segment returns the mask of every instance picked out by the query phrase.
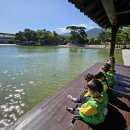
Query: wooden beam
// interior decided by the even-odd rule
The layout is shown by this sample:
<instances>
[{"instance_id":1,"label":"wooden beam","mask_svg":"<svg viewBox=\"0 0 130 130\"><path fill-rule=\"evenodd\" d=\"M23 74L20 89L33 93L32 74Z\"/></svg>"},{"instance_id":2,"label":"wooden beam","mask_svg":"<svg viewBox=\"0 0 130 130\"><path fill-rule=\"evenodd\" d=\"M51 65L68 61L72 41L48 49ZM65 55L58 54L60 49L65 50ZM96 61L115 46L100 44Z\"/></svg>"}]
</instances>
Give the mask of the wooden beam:
<instances>
[{"instance_id":1,"label":"wooden beam","mask_svg":"<svg viewBox=\"0 0 130 130\"><path fill-rule=\"evenodd\" d=\"M112 26L112 30L111 43L110 52L110 56L114 56L114 52L115 48L116 38L117 32L119 28L118 26Z\"/></svg>"},{"instance_id":2,"label":"wooden beam","mask_svg":"<svg viewBox=\"0 0 130 130\"><path fill-rule=\"evenodd\" d=\"M130 10L126 11L118 12L116 12L116 15L125 14L130 13Z\"/></svg>"},{"instance_id":3,"label":"wooden beam","mask_svg":"<svg viewBox=\"0 0 130 130\"><path fill-rule=\"evenodd\" d=\"M101 0L102 3L107 15L110 22L112 26L113 26L117 25L117 21L115 11L113 0Z\"/></svg>"}]
</instances>

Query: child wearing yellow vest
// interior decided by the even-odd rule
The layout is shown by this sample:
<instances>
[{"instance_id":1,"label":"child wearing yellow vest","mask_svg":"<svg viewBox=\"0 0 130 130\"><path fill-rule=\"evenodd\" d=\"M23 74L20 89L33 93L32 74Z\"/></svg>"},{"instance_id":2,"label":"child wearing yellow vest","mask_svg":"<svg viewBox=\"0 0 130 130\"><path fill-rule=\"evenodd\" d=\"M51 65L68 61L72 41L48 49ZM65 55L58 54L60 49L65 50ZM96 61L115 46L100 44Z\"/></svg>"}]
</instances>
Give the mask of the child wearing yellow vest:
<instances>
[{"instance_id":1,"label":"child wearing yellow vest","mask_svg":"<svg viewBox=\"0 0 130 130\"><path fill-rule=\"evenodd\" d=\"M100 123L104 122L106 113L105 115L106 104L105 100L106 100L102 94L100 93L103 91L103 87L102 83L98 80L96 79L92 79L92 80L88 82L87 86L91 96L91 98L85 103L80 107L78 107L74 110L73 108L73 110L69 108L65 109L72 113L79 116L80 119L87 123L91 124L96 125Z\"/></svg>"}]
</instances>

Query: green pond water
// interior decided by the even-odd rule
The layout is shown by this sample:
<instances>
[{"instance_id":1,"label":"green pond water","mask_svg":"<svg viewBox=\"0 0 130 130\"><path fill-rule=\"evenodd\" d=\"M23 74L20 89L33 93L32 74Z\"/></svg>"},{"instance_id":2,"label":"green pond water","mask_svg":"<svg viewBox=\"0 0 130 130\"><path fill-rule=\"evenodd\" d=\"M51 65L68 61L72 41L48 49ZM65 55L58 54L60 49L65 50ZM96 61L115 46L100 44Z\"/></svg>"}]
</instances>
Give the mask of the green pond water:
<instances>
[{"instance_id":1,"label":"green pond water","mask_svg":"<svg viewBox=\"0 0 130 130\"><path fill-rule=\"evenodd\" d=\"M0 49L0 130L4 129L9 125L13 124L17 119L32 108L52 94L56 91L61 88L70 81L76 77L81 73L97 62L101 62L105 63L109 55L109 49L87 49L67 48L45 47L27 47L23 46L9 47L1 46ZM115 50L116 63L123 64L122 57L122 52L119 50Z\"/></svg>"}]
</instances>

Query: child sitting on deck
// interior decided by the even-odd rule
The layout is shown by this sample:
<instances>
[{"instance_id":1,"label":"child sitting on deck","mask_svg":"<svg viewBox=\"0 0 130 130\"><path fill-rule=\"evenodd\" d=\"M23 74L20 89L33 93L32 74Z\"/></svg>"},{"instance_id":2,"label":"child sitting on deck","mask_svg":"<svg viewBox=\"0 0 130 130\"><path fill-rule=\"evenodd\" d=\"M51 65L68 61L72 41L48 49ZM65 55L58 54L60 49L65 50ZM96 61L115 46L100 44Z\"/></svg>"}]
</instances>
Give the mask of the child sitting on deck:
<instances>
[{"instance_id":1,"label":"child sitting on deck","mask_svg":"<svg viewBox=\"0 0 130 130\"><path fill-rule=\"evenodd\" d=\"M107 64L110 64L111 68L110 67L110 72L113 74L115 74L116 70L115 72L115 58L112 56L111 58L110 56L107 62Z\"/></svg>"},{"instance_id":2,"label":"child sitting on deck","mask_svg":"<svg viewBox=\"0 0 130 130\"><path fill-rule=\"evenodd\" d=\"M106 77L103 72L97 72L99 73L95 74L95 78L99 80L102 84L103 86L103 90L106 91L108 90L108 86Z\"/></svg>"},{"instance_id":3,"label":"child sitting on deck","mask_svg":"<svg viewBox=\"0 0 130 130\"><path fill-rule=\"evenodd\" d=\"M102 72L97 72L99 73L95 74L95 78L101 82L103 86L103 91L101 93L102 96L103 94L104 100L106 103L105 103L107 107L108 98L108 94L107 93L108 87L106 77Z\"/></svg>"},{"instance_id":4,"label":"child sitting on deck","mask_svg":"<svg viewBox=\"0 0 130 130\"><path fill-rule=\"evenodd\" d=\"M68 95L68 98L74 102L77 103L83 103L89 100L90 96L90 94L87 87L86 88L87 85L86 84L93 79L94 79L94 75L89 73L85 75L84 76L85 85L84 89L78 98L75 98L70 95Z\"/></svg>"},{"instance_id":5,"label":"child sitting on deck","mask_svg":"<svg viewBox=\"0 0 130 130\"><path fill-rule=\"evenodd\" d=\"M100 67L100 71L103 72L106 77L108 85L108 87L112 87L115 83L115 79L114 74L111 73L110 70L111 67L109 63L108 65L107 62L105 65Z\"/></svg>"},{"instance_id":6,"label":"child sitting on deck","mask_svg":"<svg viewBox=\"0 0 130 130\"><path fill-rule=\"evenodd\" d=\"M85 103L80 107L76 107L78 108L71 110L70 108L69 111L70 112L74 114L80 118L78 119L80 119L87 123L91 124L96 125L100 123L104 122L105 118L105 114L106 115L104 110L106 109L106 104L105 99L101 93L103 91L103 87L102 83L98 80L96 79L94 79L89 82L88 82L87 86L91 96L91 98Z\"/></svg>"}]
</instances>

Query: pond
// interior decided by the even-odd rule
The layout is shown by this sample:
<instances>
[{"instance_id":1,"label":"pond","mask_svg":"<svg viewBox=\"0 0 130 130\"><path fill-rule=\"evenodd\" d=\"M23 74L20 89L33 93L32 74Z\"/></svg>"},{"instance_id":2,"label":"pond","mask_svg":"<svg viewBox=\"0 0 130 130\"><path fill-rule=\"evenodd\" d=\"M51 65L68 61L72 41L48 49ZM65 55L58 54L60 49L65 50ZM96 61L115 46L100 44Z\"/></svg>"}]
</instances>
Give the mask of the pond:
<instances>
[{"instance_id":1,"label":"pond","mask_svg":"<svg viewBox=\"0 0 130 130\"><path fill-rule=\"evenodd\" d=\"M90 49L68 48L47 47L15 46L1 46L0 49L0 130L4 129L9 125L13 124L17 119L32 108L62 87L67 83L76 77L81 73L97 62L105 63L109 55L109 49ZM116 63L122 64L123 63L121 50L115 50Z\"/></svg>"}]
</instances>

